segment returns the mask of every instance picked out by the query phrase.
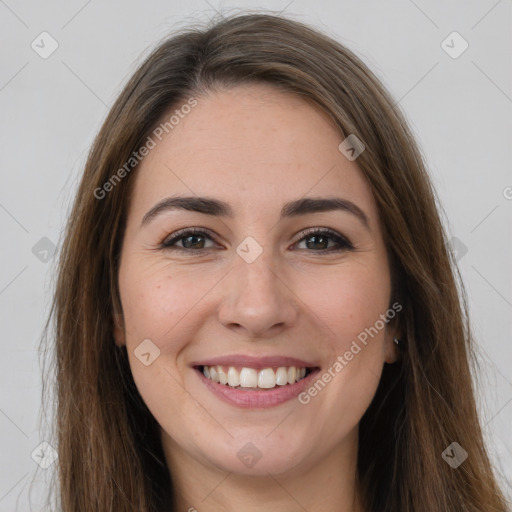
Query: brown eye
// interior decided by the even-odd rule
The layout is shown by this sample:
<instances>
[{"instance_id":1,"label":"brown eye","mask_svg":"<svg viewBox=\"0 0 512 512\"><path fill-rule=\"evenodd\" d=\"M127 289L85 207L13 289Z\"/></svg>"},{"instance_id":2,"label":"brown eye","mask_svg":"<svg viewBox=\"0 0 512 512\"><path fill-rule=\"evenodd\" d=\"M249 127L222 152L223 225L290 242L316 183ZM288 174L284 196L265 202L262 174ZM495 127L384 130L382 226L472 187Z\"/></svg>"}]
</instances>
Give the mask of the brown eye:
<instances>
[{"instance_id":1,"label":"brown eye","mask_svg":"<svg viewBox=\"0 0 512 512\"><path fill-rule=\"evenodd\" d=\"M309 231L299 242L299 243L305 240L306 248L311 250L314 252L334 252L344 250L352 250L353 248L352 244L345 238L337 233L329 229L321 229L317 228ZM329 246L330 241L335 241L335 247Z\"/></svg>"},{"instance_id":2,"label":"brown eye","mask_svg":"<svg viewBox=\"0 0 512 512\"><path fill-rule=\"evenodd\" d=\"M185 249L206 250L214 247L215 246L205 247L206 240L214 240L206 231L195 229L185 229L177 232L163 242L162 243L162 248L185 250ZM181 241L182 246L175 245Z\"/></svg>"}]
</instances>

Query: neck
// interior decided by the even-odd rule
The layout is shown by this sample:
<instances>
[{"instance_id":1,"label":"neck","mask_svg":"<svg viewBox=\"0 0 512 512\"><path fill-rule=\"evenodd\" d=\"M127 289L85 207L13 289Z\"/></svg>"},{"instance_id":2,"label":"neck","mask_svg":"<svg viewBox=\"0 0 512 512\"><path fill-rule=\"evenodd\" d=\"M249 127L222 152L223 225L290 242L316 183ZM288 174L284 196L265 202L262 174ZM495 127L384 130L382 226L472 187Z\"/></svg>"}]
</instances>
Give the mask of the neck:
<instances>
[{"instance_id":1,"label":"neck","mask_svg":"<svg viewBox=\"0 0 512 512\"><path fill-rule=\"evenodd\" d=\"M236 511L255 512L264 509L286 512L301 510L312 512L318 512L327 510L339 512L363 512L356 482L357 446L357 429L352 436L315 463L300 463L288 472L278 475L267 474L258 476L245 475L224 471L212 465L206 465L184 452L164 433L162 438L165 455L170 469L174 491L174 510L186 512L232 512Z\"/></svg>"}]
</instances>

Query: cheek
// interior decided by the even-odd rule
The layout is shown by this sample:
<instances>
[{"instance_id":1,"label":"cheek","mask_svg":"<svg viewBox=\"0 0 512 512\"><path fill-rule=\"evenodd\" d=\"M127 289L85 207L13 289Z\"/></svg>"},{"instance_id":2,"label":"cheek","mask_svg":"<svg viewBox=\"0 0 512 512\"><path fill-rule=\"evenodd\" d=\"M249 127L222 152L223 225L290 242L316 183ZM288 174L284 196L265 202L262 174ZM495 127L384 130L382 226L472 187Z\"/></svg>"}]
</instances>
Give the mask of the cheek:
<instances>
[{"instance_id":1,"label":"cheek","mask_svg":"<svg viewBox=\"0 0 512 512\"><path fill-rule=\"evenodd\" d=\"M383 331L380 318L388 309L390 297L390 282L388 274L375 261L365 265L354 263L322 275L317 274L305 283L300 293L309 307L329 330L332 348L339 354L349 349L351 342L379 321L380 331Z\"/></svg>"},{"instance_id":2,"label":"cheek","mask_svg":"<svg viewBox=\"0 0 512 512\"><path fill-rule=\"evenodd\" d=\"M184 389L179 363L179 357L189 340L186 327L190 325L192 316L196 311L193 307L205 293L202 285L194 285L194 279L190 279L186 273L177 273L164 264L149 264L142 258L138 260L134 258L125 263L120 269L119 282L126 332L126 343L133 379L145 403L153 415L161 424L168 420L168 410L186 416L192 413L190 401ZM145 353L149 353L144 365L144 358L138 358ZM146 343L144 351L139 349ZM148 343L149 339L157 348Z\"/></svg>"},{"instance_id":3,"label":"cheek","mask_svg":"<svg viewBox=\"0 0 512 512\"><path fill-rule=\"evenodd\" d=\"M204 293L202 284L193 283L184 275L164 266L151 266L146 268L142 265L132 265L126 267L120 277L120 286L127 333L127 342L132 344L139 340L147 338L154 339L161 349L165 349L166 340L177 338L170 333L175 325L177 330L181 319L190 312L194 305Z\"/></svg>"},{"instance_id":4,"label":"cheek","mask_svg":"<svg viewBox=\"0 0 512 512\"><path fill-rule=\"evenodd\" d=\"M384 361L384 356L386 325L382 319L389 307L390 291L390 282L387 274L376 265L362 265L356 264L337 273L332 273L328 280L316 280L318 285L314 293L310 291L308 304L311 308L328 328L329 335L324 342L329 344L329 360L309 389L302 403L309 402L306 406L315 409L311 416L330 418L324 427L329 434L337 437L344 428L350 429L357 424L371 402L378 385Z\"/></svg>"}]
</instances>

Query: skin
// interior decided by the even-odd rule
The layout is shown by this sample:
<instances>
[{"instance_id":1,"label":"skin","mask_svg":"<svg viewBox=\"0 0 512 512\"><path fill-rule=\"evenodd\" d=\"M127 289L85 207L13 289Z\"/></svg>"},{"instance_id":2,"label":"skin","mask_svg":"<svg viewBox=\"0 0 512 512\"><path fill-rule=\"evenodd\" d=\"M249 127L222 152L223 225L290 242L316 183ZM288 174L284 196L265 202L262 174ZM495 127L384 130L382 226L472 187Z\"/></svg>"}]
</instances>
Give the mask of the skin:
<instances>
[{"instance_id":1,"label":"skin","mask_svg":"<svg viewBox=\"0 0 512 512\"><path fill-rule=\"evenodd\" d=\"M268 409L241 409L221 401L204 386L190 362L221 355L239 353L257 356L277 355L298 357L327 370L365 328L372 326L390 307L390 271L376 206L369 186L354 160L350 162L337 148L344 138L326 114L308 102L264 84L242 86L197 97L198 103L145 158L136 173L123 243L119 279L122 313L116 319L115 342L127 346L132 373L139 392L162 429L162 442L175 487L177 510L218 511L255 510L361 511L355 484L358 425L376 391L384 363L396 361L393 324L388 324L305 406L295 399ZM177 195L214 197L230 204L236 213L232 220L184 210L165 211L141 227L142 217L165 196ZM334 211L309 214L278 220L283 203L304 197L330 197L335 196L351 200L368 216L369 228L350 212ZM302 232L311 227L329 228L348 239L356 249L319 253L326 246ZM209 229L218 239L198 238L192 248L184 248L184 238L176 242L174 250L160 246L175 231L189 227ZM248 235L254 238L264 250L256 260L248 264L235 250ZM151 339L161 353L149 366L143 365L133 352L144 339ZM247 442L254 443L262 457L253 467L245 467L236 455ZM337 241L329 239L329 247L337 248Z\"/></svg>"}]
</instances>

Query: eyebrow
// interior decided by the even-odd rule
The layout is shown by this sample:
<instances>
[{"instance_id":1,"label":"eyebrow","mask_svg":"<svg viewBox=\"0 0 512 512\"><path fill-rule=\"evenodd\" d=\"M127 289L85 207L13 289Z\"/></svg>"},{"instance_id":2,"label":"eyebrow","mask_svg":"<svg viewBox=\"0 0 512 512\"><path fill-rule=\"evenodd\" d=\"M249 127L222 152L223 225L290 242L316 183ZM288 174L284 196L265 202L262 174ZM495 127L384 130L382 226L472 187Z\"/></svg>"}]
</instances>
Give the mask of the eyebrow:
<instances>
[{"instance_id":1,"label":"eyebrow","mask_svg":"<svg viewBox=\"0 0 512 512\"><path fill-rule=\"evenodd\" d=\"M186 210L213 216L233 218L234 212L231 206L227 203L213 198L192 196L188 197L180 196L175 196L163 199L155 205L144 215L141 225L145 225L162 213L173 210ZM307 197L285 203L281 210L280 219L299 216L313 213L333 211L343 211L351 214L361 221L366 228L369 229L369 221L367 215L354 203L346 199L335 197Z\"/></svg>"}]
</instances>

